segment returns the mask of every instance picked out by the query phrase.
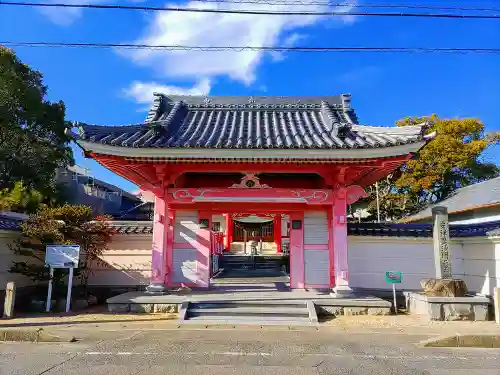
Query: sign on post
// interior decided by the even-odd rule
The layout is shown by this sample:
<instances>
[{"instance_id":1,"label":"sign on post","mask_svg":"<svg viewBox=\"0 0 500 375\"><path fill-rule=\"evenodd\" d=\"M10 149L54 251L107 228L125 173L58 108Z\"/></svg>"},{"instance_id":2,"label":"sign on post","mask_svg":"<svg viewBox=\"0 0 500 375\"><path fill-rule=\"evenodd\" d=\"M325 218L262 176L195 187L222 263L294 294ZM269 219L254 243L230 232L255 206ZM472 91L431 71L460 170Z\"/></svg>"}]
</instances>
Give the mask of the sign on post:
<instances>
[{"instance_id":1,"label":"sign on post","mask_svg":"<svg viewBox=\"0 0 500 375\"><path fill-rule=\"evenodd\" d=\"M387 271L385 274L385 279L387 283L392 284L394 307L395 314L397 314L396 290L395 285L398 284L402 282L402 272L391 271Z\"/></svg>"},{"instance_id":2,"label":"sign on post","mask_svg":"<svg viewBox=\"0 0 500 375\"><path fill-rule=\"evenodd\" d=\"M68 284L66 304L66 312L69 312L70 306L73 277L73 272L74 268L78 267L79 261L80 245L47 245L46 248L45 261L45 265L49 267L50 276L48 286L46 306L46 311L50 313L52 292L52 280L55 268L68 268L69 270Z\"/></svg>"}]
</instances>

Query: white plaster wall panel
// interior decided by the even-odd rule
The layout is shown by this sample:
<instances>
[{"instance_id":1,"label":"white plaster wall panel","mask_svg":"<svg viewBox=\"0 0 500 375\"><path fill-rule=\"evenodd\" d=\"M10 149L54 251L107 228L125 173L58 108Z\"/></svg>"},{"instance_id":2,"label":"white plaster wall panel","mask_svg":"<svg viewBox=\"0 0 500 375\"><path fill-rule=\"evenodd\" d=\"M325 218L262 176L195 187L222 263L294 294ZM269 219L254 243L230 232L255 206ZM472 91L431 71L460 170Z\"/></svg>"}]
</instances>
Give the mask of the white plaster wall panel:
<instances>
[{"instance_id":1,"label":"white plaster wall panel","mask_svg":"<svg viewBox=\"0 0 500 375\"><path fill-rule=\"evenodd\" d=\"M462 277L466 283L469 290L486 295L492 295L494 287L500 287L500 238L494 239L464 239L463 244L463 270Z\"/></svg>"},{"instance_id":2,"label":"white plaster wall panel","mask_svg":"<svg viewBox=\"0 0 500 375\"><path fill-rule=\"evenodd\" d=\"M174 243L192 243L196 241L196 232L198 228L198 211L176 211L175 214L174 239Z\"/></svg>"},{"instance_id":3,"label":"white plaster wall panel","mask_svg":"<svg viewBox=\"0 0 500 375\"><path fill-rule=\"evenodd\" d=\"M172 271L172 283L196 283L198 279L197 274L197 249L193 248L189 248L185 247L185 248L173 248Z\"/></svg>"},{"instance_id":4,"label":"white plaster wall panel","mask_svg":"<svg viewBox=\"0 0 500 375\"><path fill-rule=\"evenodd\" d=\"M18 288L35 284L27 277L19 274L15 274L8 272L9 269L12 265L12 261L26 261L32 263L36 262L34 259L26 257L21 257L13 253L13 252L9 246L13 244L15 240L20 235L16 232L6 231L0 230L0 290L4 290L8 282L15 282Z\"/></svg>"},{"instance_id":5,"label":"white plaster wall panel","mask_svg":"<svg viewBox=\"0 0 500 375\"><path fill-rule=\"evenodd\" d=\"M151 274L152 244L152 235L115 235L107 249L101 256L103 263L94 263L93 272L89 277L89 285L100 286L123 286L148 285Z\"/></svg>"},{"instance_id":6,"label":"white plaster wall panel","mask_svg":"<svg viewBox=\"0 0 500 375\"><path fill-rule=\"evenodd\" d=\"M392 287L385 282L385 271L399 271L403 273L403 282L397 286L402 289L420 289L420 279L433 276L434 268L432 241L424 239L377 237L353 237L348 237L349 282L352 287L375 289L391 289Z\"/></svg>"},{"instance_id":7,"label":"white plaster wall panel","mask_svg":"<svg viewBox=\"0 0 500 375\"><path fill-rule=\"evenodd\" d=\"M435 271L432 239L426 238L366 237L350 236L348 253L349 259L349 271L350 285L353 287L383 289L388 289L392 287L385 283L385 271L399 271L403 273L403 282L398 287L409 290L421 290L420 282L421 278L430 278L435 277ZM452 265L454 276L464 278L467 283L467 278L464 274L464 269L468 266L464 260L462 243L458 241L451 241ZM473 291L477 288L468 287Z\"/></svg>"},{"instance_id":8,"label":"white plaster wall panel","mask_svg":"<svg viewBox=\"0 0 500 375\"><path fill-rule=\"evenodd\" d=\"M304 245L319 245L328 244L328 238L329 234L328 229L328 222L327 213L323 211L319 211L315 212L306 212L304 215Z\"/></svg>"},{"instance_id":9,"label":"white plaster wall panel","mask_svg":"<svg viewBox=\"0 0 500 375\"><path fill-rule=\"evenodd\" d=\"M328 287L330 282L329 263L329 253L327 248L320 250L304 250L305 276L305 282L306 286L321 286Z\"/></svg>"}]
</instances>

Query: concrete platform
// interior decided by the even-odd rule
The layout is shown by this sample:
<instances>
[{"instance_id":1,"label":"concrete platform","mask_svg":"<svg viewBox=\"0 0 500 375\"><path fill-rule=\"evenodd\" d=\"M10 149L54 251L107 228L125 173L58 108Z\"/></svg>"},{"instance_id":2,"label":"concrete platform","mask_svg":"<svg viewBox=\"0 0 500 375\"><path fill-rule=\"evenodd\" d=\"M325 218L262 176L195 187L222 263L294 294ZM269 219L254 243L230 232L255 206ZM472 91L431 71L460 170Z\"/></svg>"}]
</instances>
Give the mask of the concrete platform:
<instances>
[{"instance_id":1,"label":"concrete platform","mask_svg":"<svg viewBox=\"0 0 500 375\"><path fill-rule=\"evenodd\" d=\"M353 298L335 298L331 296L329 290L290 290L286 284L277 282L273 283L246 284L242 283L228 283L212 285L210 289L185 291L170 291L169 294L160 295L143 292L129 292L107 299L108 309L112 312L178 312L182 303L236 302L240 303L279 304L284 306L311 301L314 305L319 315L390 315L392 303L377 297L361 296Z\"/></svg>"}]
</instances>

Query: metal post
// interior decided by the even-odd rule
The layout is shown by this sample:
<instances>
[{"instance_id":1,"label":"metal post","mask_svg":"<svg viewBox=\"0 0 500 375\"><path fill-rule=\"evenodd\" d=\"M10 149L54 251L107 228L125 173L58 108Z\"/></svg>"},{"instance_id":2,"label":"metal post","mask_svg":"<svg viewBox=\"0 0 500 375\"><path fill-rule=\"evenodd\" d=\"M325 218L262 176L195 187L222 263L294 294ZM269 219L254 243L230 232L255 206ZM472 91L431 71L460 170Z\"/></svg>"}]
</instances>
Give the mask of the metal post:
<instances>
[{"instance_id":1,"label":"metal post","mask_svg":"<svg viewBox=\"0 0 500 375\"><path fill-rule=\"evenodd\" d=\"M375 183L376 191L376 196L377 214L377 222L380 223L380 206L379 195L378 182Z\"/></svg>"},{"instance_id":2,"label":"metal post","mask_svg":"<svg viewBox=\"0 0 500 375\"><path fill-rule=\"evenodd\" d=\"M398 313L396 297L396 290L395 283L392 284L393 293L394 307L394 311L396 315Z\"/></svg>"},{"instance_id":3,"label":"metal post","mask_svg":"<svg viewBox=\"0 0 500 375\"><path fill-rule=\"evenodd\" d=\"M68 285L67 293L66 306L66 313L70 311L71 295L72 291L73 275L73 268L70 268L69 270Z\"/></svg>"},{"instance_id":4,"label":"metal post","mask_svg":"<svg viewBox=\"0 0 500 375\"><path fill-rule=\"evenodd\" d=\"M500 287L495 287L494 290L494 304L495 320L498 325L500 325Z\"/></svg>"},{"instance_id":5,"label":"metal post","mask_svg":"<svg viewBox=\"0 0 500 375\"><path fill-rule=\"evenodd\" d=\"M51 306L52 290L53 284L52 286L52 281L54 273L54 269L51 267L50 266L49 275L48 290L47 295L46 308L46 312L50 312Z\"/></svg>"}]
</instances>

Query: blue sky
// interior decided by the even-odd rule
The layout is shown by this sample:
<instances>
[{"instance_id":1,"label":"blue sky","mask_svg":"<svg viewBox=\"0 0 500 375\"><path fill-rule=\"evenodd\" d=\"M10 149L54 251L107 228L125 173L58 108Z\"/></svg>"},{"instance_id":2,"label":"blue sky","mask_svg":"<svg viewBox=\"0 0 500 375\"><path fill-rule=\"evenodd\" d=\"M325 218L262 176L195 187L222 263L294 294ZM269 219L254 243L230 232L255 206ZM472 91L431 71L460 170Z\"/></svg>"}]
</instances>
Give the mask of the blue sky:
<instances>
[{"instance_id":1,"label":"blue sky","mask_svg":"<svg viewBox=\"0 0 500 375\"><path fill-rule=\"evenodd\" d=\"M334 95L351 92L353 105L362 124L388 126L404 116L426 115L435 113L442 117L479 117L486 125L487 131L500 131L500 55L333 53L294 53L278 54L247 52L204 53L200 52L177 53L104 49L32 48L18 47L15 51L23 61L42 72L52 100L62 100L67 104L67 119L89 123L113 125L143 122L154 91L177 93L221 95ZM500 47L500 20L470 20L344 17L327 18L246 16L130 11L39 9L0 6L0 40L5 41L44 41L170 44L205 45L395 46L460 47ZM90 168L95 176L130 190L136 189L133 185L101 167L91 160L83 159L80 151L75 149L76 163ZM456 4L498 7L498 1L452 1ZM500 163L499 148L488 151L486 159ZM127 3L161 6L168 3L158 1L135 1ZM169 2L196 7L216 7L212 4ZM75 3L113 3L100 0L68 0ZM232 5L232 7L264 9L263 5ZM451 1L433 2L450 6ZM388 2L371 0L371 4ZM411 1L390 1L403 4ZM267 9L278 10L268 5Z\"/></svg>"}]
</instances>

